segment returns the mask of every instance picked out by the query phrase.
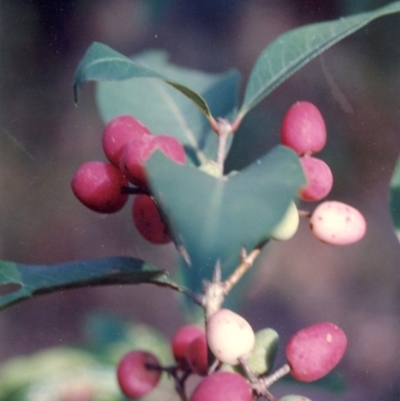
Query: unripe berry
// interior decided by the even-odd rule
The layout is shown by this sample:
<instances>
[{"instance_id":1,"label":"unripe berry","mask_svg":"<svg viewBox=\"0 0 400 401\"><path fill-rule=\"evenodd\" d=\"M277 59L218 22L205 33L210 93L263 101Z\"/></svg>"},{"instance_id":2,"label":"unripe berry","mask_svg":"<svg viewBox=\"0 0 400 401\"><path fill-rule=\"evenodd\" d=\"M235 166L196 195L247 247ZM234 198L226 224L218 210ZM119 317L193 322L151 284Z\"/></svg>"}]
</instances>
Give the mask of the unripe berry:
<instances>
[{"instance_id":1,"label":"unripe berry","mask_svg":"<svg viewBox=\"0 0 400 401\"><path fill-rule=\"evenodd\" d=\"M255 335L249 323L241 316L227 309L222 309L212 314L208 320L206 330L208 346L217 359L224 363L233 365L238 363L238 358L242 356L248 356L253 349L255 341Z\"/></svg>"},{"instance_id":2,"label":"unripe berry","mask_svg":"<svg viewBox=\"0 0 400 401\"><path fill-rule=\"evenodd\" d=\"M317 201L322 199L329 194L333 185L333 178L332 173L328 165L320 159L306 155L300 158L301 163L307 180L307 184L301 188L298 195L301 200L308 201Z\"/></svg>"},{"instance_id":3,"label":"unripe berry","mask_svg":"<svg viewBox=\"0 0 400 401\"><path fill-rule=\"evenodd\" d=\"M314 236L321 241L333 245L345 245L354 243L360 240L364 235L366 231L366 222L362 214L356 209L346 204L335 201L327 201L320 204L314 211L310 219L310 228Z\"/></svg>"},{"instance_id":4,"label":"unripe berry","mask_svg":"<svg viewBox=\"0 0 400 401\"><path fill-rule=\"evenodd\" d=\"M118 211L127 203L128 196L121 193L121 188L128 185L128 181L116 167L108 163L97 161L91 161L81 165L73 177L71 183L72 190L75 195L84 205L93 210L100 213L113 213Z\"/></svg>"},{"instance_id":5,"label":"unripe berry","mask_svg":"<svg viewBox=\"0 0 400 401\"><path fill-rule=\"evenodd\" d=\"M291 148L300 155L319 152L325 146L326 140L326 129L323 117L317 107L311 103L304 101L296 103L289 108L284 117L282 122L280 135L281 135L281 143Z\"/></svg>"},{"instance_id":6,"label":"unripe berry","mask_svg":"<svg viewBox=\"0 0 400 401\"><path fill-rule=\"evenodd\" d=\"M120 158L120 168L123 174L135 185L141 187L148 187L148 183L145 168L145 163L152 155L156 150L160 150L163 154L175 162L183 165L186 159L184 147L175 137L167 135L152 136L148 135L145 135L133 140L124 146Z\"/></svg>"},{"instance_id":7,"label":"unripe berry","mask_svg":"<svg viewBox=\"0 0 400 401\"><path fill-rule=\"evenodd\" d=\"M188 347L192 341L199 337L204 335L204 330L200 327L196 325L185 325L178 330L174 335L171 341L171 345L173 354L175 359L180 367L185 370L191 369L186 358L187 352Z\"/></svg>"},{"instance_id":8,"label":"unripe berry","mask_svg":"<svg viewBox=\"0 0 400 401\"><path fill-rule=\"evenodd\" d=\"M290 367L292 376L299 381L308 382L314 381L323 377L331 371L339 362L343 356L347 345L347 339L345 333L337 326L332 323L324 322L302 329L291 337L286 347L285 353Z\"/></svg>"},{"instance_id":9,"label":"unripe berry","mask_svg":"<svg viewBox=\"0 0 400 401\"><path fill-rule=\"evenodd\" d=\"M298 228L299 224L299 215L298 210L296 204L292 201L289 206L284 216L278 225L273 230L270 235L271 238L277 240L282 241L290 239L296 232Z\"/></svg>"},{"instance_id":10,"label":"unripe berry","mask_svg":"<svg viewBox=\"0 0 400 401\"><path fill-rule=\"evenodd\" d=\"M130 115L119 115L109 122L105 128L102 138L102 144L104 152L109 161L116 166L119 167L119 160L123 147L130 141L144 135L151 135L150 130L134 117Z\"/></svg>"},{"instance_id":11,"label":"unripe berry","mask_svg":"<svg viewBox=\"0 0 400 401\"><path fill-rule=\"evenodd\" d=\"M199 375L203 376L207 375L208 369L208 361L207 342L205 333L202 334L190 342L186 350L186 359L189 365L193 372Z\"/></svg>"},{"instance_id":12,"label":"unripe berry","mask_svg":"<svg viewBox=\"0 0 400 401\"><path fill-rule=\"evenodd\" d=\"M281 398L280 397L279 401L312 401L308 398L300 395L288 395Z\"/></svg>"},{"instance_id":13,"label":"unripe berry","mask_svg":"<svg viewBox=\"0 0 400 401\"><path fill-rule=\"evenodd\" d=\"M240 374L223 371L218 371L203 379L195 389L190 398L190 401L252 401L252 391L250 386L244 378Z\"/></svg>"},{"instance_id":14,"label":"unripe berry","mask_svg":"<svg viewBox=\"0 0 400 401\"><path fill-rule=\"evenodd\" d=\"M255 343L254 348L251 354L247 360L247 362L252 372L257 375L262 375L267 373L271 370L277 354L279 338L278 333L274 330L270 328L266 328L259 331L255 334Z\"/></svg>"},{"instance_id":15,"label":"unripe berry","mask_svg":"<svg viewBox=\"0 0 400 401\"><path fill-rule=\"evenodd\" d=\"M170 237L168 228L164 222L157 206L153 199L149 196L144 194L135 195L132 205L132 218L136 228L143 237L148 241L154 244L166 244L172 241L171 237Z\"/></svg>"},{"instance_id":16,"label":"unripe berry","mask_svg":"<svg viewBox=\"0 0 400 401\"><path fill-rule=\"evenodd\" d=\"M151 353L143 351L133 351L126 354L120 361L117 368L117 379L122 392L129 398L139 398L147 394L156 387L160 379L162 373L160 369L153 369L148 367L149 364L156 367L160 366L157 358Z\"/></svg>"}]
</instances>

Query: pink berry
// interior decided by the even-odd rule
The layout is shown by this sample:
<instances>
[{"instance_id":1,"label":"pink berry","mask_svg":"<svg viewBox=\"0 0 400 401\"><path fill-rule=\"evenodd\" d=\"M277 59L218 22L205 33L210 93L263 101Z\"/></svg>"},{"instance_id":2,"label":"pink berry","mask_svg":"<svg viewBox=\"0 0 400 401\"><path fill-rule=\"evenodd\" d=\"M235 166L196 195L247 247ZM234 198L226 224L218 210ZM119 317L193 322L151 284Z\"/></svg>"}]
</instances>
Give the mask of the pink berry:
<instances>
[{"instance_id":1,"label":"pink berry","mask_svg":"<svg viewBox=\"0 0 400 401\"><path fill-rule=\"evenodd\" d=\"M335 201L325 201L318 206L311 215L310 222L310 228L314 236L321 241L333 245L345 245L354 243L360 240L366 233L366 222L362 214L356 209L346 204Z\"/></svg>"},{"instance_id":2,"label":"pink berry","mask_svg":"<svg viewBox=\"0 0 400 401\"><path fill-rule=\"evenodd\" d=\"M234 365L238 363L238 358L248 356L253 349L255 342L255 335L249 323L242 317L234 312L227 309L220 309L209 317L206 330L208 346L217 359L226 364Z\"/></svg>"},{"instance_id":3,"label":"pink berry","mask_svg":"<svg viewBox=\"0 0 400 401\"><path fill-rule=\"evenodd\" d=\"M120 169L130 182L139 187L148 187L148 183L145 168L145 163L152 155L156 150L160 150L165 155L174 161L179 164L184 164L186 159L184 147L175 137L167 135L152 136L148 135L145 135L141 137L133 140L125 145L120 157Z\"/></svg>"},{"instance_id":4,"label":"pink berry","mask_svg":"<svg viewBox=\"0 0 400 401\"><path fill-rule=\"evenodd\" d=\"M186 359L189 365L193 372L197 374L202 376L206 376L208 371L208 357L207 342L205 332L196 338L188 344L186 351Z\"/></svg>"},{"instance_id":5,"label":"pink berry","mask_svg":"<svg viewBox=\"0 0 400 401\"><path fill-rule=\"evenodd\" d=\"M322 199L328 195L333 185L333 178L332 173L328 165L323 161L317 158L305 155L300 160L307 180L307 184L301 188L298 195L301 200L308 201L317 201Z\"/></svg>"},{"instance_id":6,"label":"pink berry","mask_svg":"<svg viewBox=\"0 0 400 401\"><path fill-rule=\"evenodd\" d=\"M139 398L147 394L156 387L160 379L162 373L160 369L148 367L149 365L159 367L160 365L158 359L151 353L144 351L133 351L126 354L120 361L117 368L117 379L122 392L129 398Z\"/></svg>"},{"instance_id":7,"label":"pink berry","mask_svg":"<svg viewBox=\"0 0 400 401\"><path fill-rule=\"evenodd\" d=\"M173 337L171 341L171 345L173 354L178 364L182 369L186 370L191 369L186 358L186 355L189 344L198 337L205 335L204 334L204 330L200 327L196 325L185 325L178 330Z\"/></svg>"},{"instance_id":8,"label":"pink berry","mask_svg":"<svg viewBox=\"0 0 400 401\"><path fill-rule=\"evenodd\" d=\"M116 166L119 167L119 160L123 147L130 141L144 135L151 135L150 130L142 124L134 117L130 115L119 115L108 123L104 131L102 139L102 144L104 152L109 161Z\"/></svg>"},{"instance_id":9,"label":"pink berry","mask_svg":"<svg viewBox=\"0 0 400 401\"><path fill-rule=\"evenodd\" d=\"M203 379L195 389L190 398L190 401L250 401L253 399L252 390L250 386L244 378L240 374L224 371L218 371Z\"/></svg>"},{"instance_id":10,"label":"pink berry","mask_svg":"<svg viewBox=\"0 0 400 401\"><path fill-rule=\"evenodd\" d=\"M148 241L154 244L166 244L172 241L167 227L161 216L158 208L153 199L149 196L144 194L136 195L132 204L132 218L136 228L143 237Z\"/></svg>"},{"instance_id":11,"label":"pink berry","mask_svg":"<svg viewBox=\"0 0 400 401\"><path fill-rule=\"evenodd\" d=\"M304 101L300 101L291 106L284 116L281 127L281 143L291 148L300 155L318 152L322 150L326 142L326 129L323 117L317 107L311 103Z\"/></svg>"},{"instance_id":12,"label":"pink berry","mask_svg":"<svg viewBox=\"0 0 400 401\"><path fill-rule=\"evenodd\" d=\"M128 185L128 181L116 167L108 163L97 161L91 161L81 165L73 177L71 184L72 189L75 195L84 205L93 210L100 213L113 213L118 211L127 203L128 196L121 193L121 188Z\"/></svg>"},{"instance_id":13,"label":"pink berry","mask_svg":"<svg viewBox=\"0 0 400 401\"><path fill-rule=\"evenodd\" d=\"M331 371L339 362L343 356L347 346L347 339L345 333L337 326L332 323L324 322L302 329L291 337L286 347L285 351L291 371L292 376L299 381L308 382L320 379Z\"/></svg>"}]
</instances>

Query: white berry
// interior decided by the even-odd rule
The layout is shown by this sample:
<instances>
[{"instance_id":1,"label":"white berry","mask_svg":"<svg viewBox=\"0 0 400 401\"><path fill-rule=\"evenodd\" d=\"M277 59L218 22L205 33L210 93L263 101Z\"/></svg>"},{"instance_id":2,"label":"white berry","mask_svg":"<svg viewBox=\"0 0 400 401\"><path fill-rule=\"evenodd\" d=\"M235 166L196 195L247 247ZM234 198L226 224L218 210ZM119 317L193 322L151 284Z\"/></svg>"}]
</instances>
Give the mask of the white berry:
<instances>
[{"instance_id":1,"label":"white berry","mask_svg":"<svg viewBox=\"0 0 400 401\"><path fill-rule=\"evenodd\" d=\"M217 359L224 363L233 365L238 363L238 358L242 356L248 356L253 349L255 341L255 334L249 323L241 316L227 309L221 309L213 314L207 321L207 327L206 331L208 344L210 349Z\"/></svg>"},{"instance_id":2,"label":"white berry","mask_svg":"<svg viewBox=\"0 0 400 401\"><path fill-rule=\"evenodd\" d=\"M337 245L345 245L354 243L360 240L364 235L366 231L366 222L362 214L356 209L346 204L335 201L327 201L320 204L314 211L310 219L310 227L313 234L319 240L328 244Z\"/></svg>"}]
</instances>

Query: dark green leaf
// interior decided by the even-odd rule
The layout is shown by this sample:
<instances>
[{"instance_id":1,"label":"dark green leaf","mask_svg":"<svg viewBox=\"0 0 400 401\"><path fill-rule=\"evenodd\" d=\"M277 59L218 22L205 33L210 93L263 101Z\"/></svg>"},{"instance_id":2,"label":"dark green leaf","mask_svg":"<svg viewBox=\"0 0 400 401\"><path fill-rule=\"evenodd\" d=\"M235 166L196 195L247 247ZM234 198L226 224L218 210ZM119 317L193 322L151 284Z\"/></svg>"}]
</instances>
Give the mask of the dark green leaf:
<instances>
[{"instance_id":1,"label":"dark green leaf","mask_svg":"<svg viewBox=\"0 0 400 401\"><path fill-rule=\"evenodd\" d=\"M203 163L208 159L215 159L217 146L217 135L212 131L209 123L202 113L175 90L158 79L146 78L148 79L131 79L123 81L111 81L99 82L97 86L97 102L103 120L107 123L118 115L127 114L133 115L149 128L154 134L170 134L179 139L184 145L191 161L197 165ZM175 66L167 62L166 52L151 50L135 56L134 61L141 66L162 74L172 81L179 81L197 91L207 102L213 114L219 117L231 119L237 111L237 96L240 76L237 72L231 71L221 74L210 74Z\"/></svg>"},{"instance_id":2,"label":"dark green leaf","mask_svg":"<svg viewBox=\"0 0 400 401\"><path fill-rule=\"evenodd\" d=\"M148 68L145 68L137 64L130 59L107 46L103 44L94 42L89 48L80 62L75 73L74 80L74 93L75 101L77 102L79 89L86 81L123 80L134 78L155 78L160 79L175 88L187 97L205 114L208 119L212 119L211 113L205 100L197 93L179 82L171 81L161 74Z\"/></svg>"},{"instance_id":3,"label":"dark green leaf","mask_svg":"<svg viewBox=\"0 0 400 401\"><path fill-rule=\"evenodd\" d=\"M280 221L299 188L305 181L298 157L293 151L283 146L278 146L242 171L227 177L219 179L204 173L190 165L180 166L167 159L157 152L147 164L147 169L153 191L162 209L168 217L175 237L188 253L191 263L190 267L186 270L189 277L188 281L190 288L198 290L203 279L211 279L211 274L218 259L226 273L230 273L239 261L240 251L243 246L248 252L267 239L270 233Z\"/></svg>"},{"instance_id":4,"label":"dark green leaf","mask_svg":"<svg viewBox=\"0 0 400 401\"><path fill-rule=\"evenodd\" d=\"M5 289L10 285L19 286L16 290L10 293L0 296L0 310L12 304L34 296L66 289L99 285L152 283L157 285L169 287L179 291L186 292L184 288L179 286L170 279L166 271L157 269L140 260L128 257L113 257L102 259L72 262L50 265L28 265L5 261L0 261L0 284Z\"/></svg>"},{"instance_id":5,"label":"dark green leaf","mask_svg":"<svg viewBox=\"0 0 400 401\"><path fill-rule=\"evenodd\" d=\"M396 235L400 241L400 159L398 159L391 181L390 186L390 210L393 222Z\"/></svg>"},{"instance_id":6,"label":"dark green leaf","mask_svg":"<svg viewBox=\"0 0 400 401\"><path fill-rule=\"evenodd\" d=\"M309 25L292 30L280 36L268 46L264 50L259 57L251 73L246 89L244 102L239 114L239 120L243 118L245 114L284 81L307 63L342 39L348 36L377 18L394 13L400 12L400 2L396 1L379 9L331 21Z\"/></svg>"}]
</instances>

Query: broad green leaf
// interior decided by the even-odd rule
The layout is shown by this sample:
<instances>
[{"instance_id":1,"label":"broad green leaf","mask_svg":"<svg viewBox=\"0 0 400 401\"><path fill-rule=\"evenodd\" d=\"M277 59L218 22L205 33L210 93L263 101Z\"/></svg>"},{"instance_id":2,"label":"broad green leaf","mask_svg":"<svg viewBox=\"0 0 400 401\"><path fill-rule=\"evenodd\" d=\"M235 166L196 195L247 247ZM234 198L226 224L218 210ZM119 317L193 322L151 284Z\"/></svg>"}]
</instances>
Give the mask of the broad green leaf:
<instances>
[{"instance_id":1,"label":"broad green leaf","mask_svg":"<svg viewBox=\"0 0 400 401\"><path fill-rule=\"evenodd\" d=\"M98 83L96 97L101 116L106 124L118 115L127 114L134 115L155 134L168 134L177 137L184 145L191 161L196 165L203 163L208 159L215 159L217 146L217 135L212 131L209 123L202 113L189 102L182 95L159 79L149 78L145 79L130 79L123 81L106 81ZM197 91L206 100L214 116L231 119L237 111L237 101L240 75L235 71L231 71L221 74L211 74L179 67L169 63L165 52L152 50L144 52L134 57L134 62L143 67L164 75L170 80L179 81Z\"/></svg>"},{"instance_id":2,"label":"broad green leaf","mask_svg":"<svg viewBox=\"0 0 400 401\"><path fill-rule=\"evenodd\" d=\"M400 242L400 157L397 161L390 185L390 200L389 205L392 218L394 226L395 233Z\"/></svg>"},{"instance_id":3,"label":"broad green leaf","mask_svg":"<svg viewBox=\"0 0 400 401\"><path fill-rule=\"evenodd\" d=\"M270 233L280 221L299 188L305 181L298 157L292 150L283 146L278 146L242 171L219 179L202 172L190 165L180 166L167 159L158 152L148 162L147 169L152 189L162 209L168 218L175 238L187 252L191 263L187 271L189 288L198 290L203 279L210 279L217 261L220 261L224 273L231 273L234 267L239 263L241 247L249 251L268 239Z\"/></svg>"},{"instance_id":4,"label":"broad green leaf","mask_svg":"<svg viewBox=\"0 0 400 401\"><path fill-rule=\"evenodd\" d=\"M170 80L161 74L148 68L145 68L137 64L127 57L110 48L106 45L95 42L89 48L80 62L76 70L74 78L74 94L75 100L77 103L79 89L85 82L92 81L117 80L125 80L131 78L155 78L160 79L175 88L191 100L205 115L208 119L212 118L208 105L202 97L194 91L179 82Z\"/></svg>"},{"instance_id":5,"label":"broad green leaf","mask_svg":"<svg viewBox=\"0 0 400 401\"><path fill-rule=\"evenodd\" d=\"M241 120L245 114L278 86L303 66L333 45L348 36L377 18L394 13L400 12L400 1L396 1L379 9L350 16L331 21L313 24L294 29L280 36L264 49L257 61L252 71L246 88L244 102L239 113L238 119Z\"/></svg>"},{"instance_id":6,"label":"broad green leaf","mask_svg":"<svg viewBox=\"0 0 400 401\"><path fill-rule=\"evenodd\" d=\"M51 265L28 265L5 261L0 261L0 285L4 286L11 285L19 286L16 290L0 297L0 310L12 304L37 295L73 288L101 285L150 283L161 286L169 287L179 291L186 292L184 288L179 286L170 279L166 271L157 269L140 260L128 257L113 257L102 259L70 262Z\"/></svg>"}]
</instances>

